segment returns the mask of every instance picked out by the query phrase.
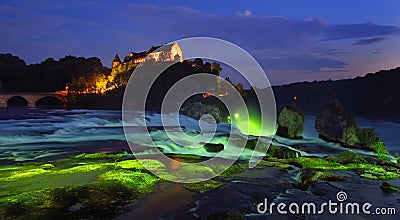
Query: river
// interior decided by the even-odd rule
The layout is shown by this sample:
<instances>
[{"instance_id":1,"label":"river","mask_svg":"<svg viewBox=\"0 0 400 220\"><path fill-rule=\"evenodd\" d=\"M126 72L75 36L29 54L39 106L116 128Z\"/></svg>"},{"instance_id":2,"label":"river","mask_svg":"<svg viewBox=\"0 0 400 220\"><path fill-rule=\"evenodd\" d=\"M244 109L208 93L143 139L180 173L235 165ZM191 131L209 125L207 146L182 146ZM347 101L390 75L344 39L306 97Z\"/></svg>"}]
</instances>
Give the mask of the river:
<instances>
[{"instance_id":1,"label":"river","mask_svg":"<svg viewBox=\"0 0 400 220\"><path fill-rule=\"evenodd\" d=\"M274 167L267 167L263 169L254 169L226 178L230 181L221 188L208 191L203 194L195 194L184 189L177 183L163 183L152 193L141 198L135 203L127 206L117 218L122 219L131 219L136 217L170 219L185 219L204 218L217 211L236 210L246 214L247 219L265 219L266 215L257 215L256 204L267 198L269 202L299 202L314 201L318 204L333 199L338 191L344 191L349 194L351 201L362 203L367 201L377 205L400 208L396 194L388 194L381 191L379 186L382 181L377 181L361 178L353 172L340 170L337 174L346 178L342 182L320 182L313 184L311 188L305 191L296 189L285 183L296 183L298 168L287 172ZM101 110L64 110L42 109L9 108L0 112L0 160L2 164L10 164L23 161L43 161L65 157L82 153L103 152L129 152L122 126L121 111ZM290 140L283 138L275 137L279 143L295 146L304 154L315 154L321 156L339 151L348 150L334 143L328 143L319 139L314 127L315 115L305 115L305 121L304 140ZM386 144L391 153L400 152L400 123L395 121L382 121L356 118L359 127L373 127ZM155 129L151 133L152 137L163 151L169 153L190 153L205 156L213 156L203 149L181 148L166 140L167 137L163 131ZM146 117L148 125L156 128L161 126L160 115L147 113ZM198 125L196 120L182 116L179 121L186 127L196 130ZM223 133L230 126L221 124L216 132ZM327 214L315 219L333 219L338 217ZM246 149L242 157L251 155L251 151ZM399 179L389 181L396 185L400 184ZM351 220L353 216L340 216ZM300 216L290 216L296 219ZM282 217L275 215L269 217Z\"/></svg>"},{"instance_id":2,"label":"river","mask_svg":"<svg viewBox=\"0 0 400 220\"><path fill-rule=\"evenodd\" d=\"M81 153L104 152L114 152L129 151L123 131L120 111L106 110L66 110L44 109L30 109L13 107L5 110L0 110L0 160L3 163L9 163L17 161L44 160L58 158ZM400 123L395 121L381 121L356 118L358 124L362 127L373 127L382 139L391 153L400 152ZM315 115L306 115L305 119L304 140L297 141L292 141L280 138L279 140L290 144L303 143L316 143L320 145L330 145L319 139L314 127ZM152 138L163 143L161 146L166 153L192 153L204 156L213 156L204 150L197 150L194 152L184 148L178 147L172 143L166 142L164 133L157 131L152 131ZM160 126L161 122L158 114L147 114L146 117L150 126ZM186 126L197 126L197 121L184 116L179 120ZM251 152L245 152L244 154L251 154Z\"/></svg>"}]
</instances>

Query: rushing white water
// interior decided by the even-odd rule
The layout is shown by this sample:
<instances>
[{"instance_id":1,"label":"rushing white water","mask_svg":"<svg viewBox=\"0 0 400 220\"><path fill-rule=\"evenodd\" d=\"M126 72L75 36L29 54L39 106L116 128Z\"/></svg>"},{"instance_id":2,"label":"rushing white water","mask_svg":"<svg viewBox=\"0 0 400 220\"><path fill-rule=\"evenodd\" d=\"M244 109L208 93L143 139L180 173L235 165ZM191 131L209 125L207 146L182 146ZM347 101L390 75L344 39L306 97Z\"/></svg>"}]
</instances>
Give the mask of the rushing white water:
<instances>
[{"instance_id":1,"label":"rushing white water","mask_svg":"<svg viewBox=\"0 0 400 220\"><path fill-rule=\"evenodd\" d=\"M110 152L129 151L122 128L121 111L101 110L54 110L11 108L5 110L0 110L0 161L21 161L63 156L87 152L97 152L101 151ZM156 129L151 130L151 139L166 153L175 153L196 154L204 156L212 156L216 154L208 152L203 147L193 148L186 148L178 145L169 139L163 130L158 129L162 124L159 114L146 113L147 125ZM400 151L400 139L397 135L400 131L400 124L395 122L377 121L357 118L360 127L374 127L392 153ZM328 152L330 148L336 150L342 148L336 144L327 143L319 139L314 127L315 116L307 115L303 140L290 140L276 137L281 142L288 144L312 145L317 147L324 146ZM186 132L194 134L199 131L198 121L188 117L180 116L180 124L186 128ZM227 144L226 134L231 130L231 125L219 124L217 130L217 136L210 142ZM253 151L246 148L241 157L250 157ZM140 139L139 133L135 138ZM130 125L135 126L135 122Z\"/></svg>"}]
</instances>

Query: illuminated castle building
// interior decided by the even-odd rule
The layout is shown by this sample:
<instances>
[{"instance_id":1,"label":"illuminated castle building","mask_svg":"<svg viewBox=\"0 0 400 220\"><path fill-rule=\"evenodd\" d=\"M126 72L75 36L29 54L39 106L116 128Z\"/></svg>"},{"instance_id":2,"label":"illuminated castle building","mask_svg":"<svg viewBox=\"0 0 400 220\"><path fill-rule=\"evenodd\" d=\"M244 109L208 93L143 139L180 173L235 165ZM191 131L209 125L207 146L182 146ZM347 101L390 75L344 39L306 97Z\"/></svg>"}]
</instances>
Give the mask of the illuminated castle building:
<instances>
[{"instance_id":1,"label":"illuminated castle building","mask_svg":"<svg viewBox=\"0 0 400 220\"><path fill-rule=\"evenodd\" d=\"M125 56L125 57L122 63L117 53L112 63L113 68L121 64L121 63L130 64L138 64L145 61L152 60L155 62L159 62L161 61L165 62L174 61L181 61L183 60L182 56L182 52L179 46L175 41L174 43L162 46L152 46L149 50L135 53L136 52L130 52L128 56Z\"/></svg>"}]
</instances>

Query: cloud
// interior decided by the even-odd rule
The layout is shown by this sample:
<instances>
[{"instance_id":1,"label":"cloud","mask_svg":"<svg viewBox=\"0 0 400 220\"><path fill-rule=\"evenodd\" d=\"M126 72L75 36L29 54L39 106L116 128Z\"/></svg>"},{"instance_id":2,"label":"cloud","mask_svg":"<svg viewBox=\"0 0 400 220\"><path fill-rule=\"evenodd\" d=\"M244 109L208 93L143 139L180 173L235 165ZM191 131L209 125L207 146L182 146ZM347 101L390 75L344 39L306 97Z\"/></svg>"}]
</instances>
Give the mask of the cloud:
<instances>
[{"instance_id":1,"label":"cloud","mask_svg":"<svg viewBox=\"0 0 400 220\"><path fill-rule=\"evenodd\" d=\"M345 39L366 38L379 37L392 35L400 33L400 28L395 26L384 25L380 25L369 22L368 23L352 24L337 25L329 26L325 32L323 40L341 40Z\"/></svg>"},{"instance_id":2,"label":"cloud","mask_svg":"<svg viewBox=\"0 0 400 220\"><path fill-rule=\"evenodd\" d=\"M299 46L302 47L306 43L317 39L325 25L322 19L312 19L304 20L292 19L284 17L262 16L242 16L245 15L251 15L250 11L230 16L213 15L183 7L174 7L168 8L152 5L146 5L130 4L128 12L130 12L123 15L126 16L125 20L131 22L133 28L142 30L148 29L161 34L160 37L169 36L187 37L192 36L206 36L219 37L248 47L256 48L294 49Z\"/></svg>"},{"instance_id":3,"label":"cloud","mask_svg":"<svg viewBox=\"0 0 400 220\"><path fill-rule=\"evenodd\" d=\"M164 38L173 39L172 36L176 36L176 38L196 36L205 36L218 37L235 43L249 50L253 50L266 49L278 51L299 51L303 52L317 45L322 41L331 41L347 39L353 39L358 40L363 43L363 39L370 38L387 38L393 35L400 33L399 27L370 23L331 25L325 20L321 18L315 18L297 19L284 17L268 16L254 16L251 11L241 12L231 16L225 16L209 14L184 7L175 7L165 8L154 5L144 5L132 4L130 7L129 20L135 23L135 28L141 27L155 30L163 40ZM329 51L327 55L339 54L340 52ZM151 23L150 27L146 24Z\"/></svg>"},{"instance_id":4,"label":"cloud","mask_svg":"<svg viewBox=\"0 0 400 220\"><path fill-rule=\"evenodd\" d=\"M330 49L326 51L326 54L331 55L343 54L347 54L351 52L346 51L342 51L335 49Z\"/></svg>"},{"instance_id":5,"label":"cloud","mask_svg":"<svg viewBox=\"0 0 400 220\"><path fill-rule=\"evenodd\" d=\"M283 57L267 58L261 59L262 65L265 69L269 70L288 71L295 71L311 73L320 72L326 71L323 69L329 69L332 71L342 71L347 66L347 62L346 62L324 57L317 57L306 54L290 56Z\"/></svg>"},{"instance_id":6,"label":"cloud","mask_svg":"<svg viewBox=\"0 0 400 220\"><path fill-rule=\"evenodd\" d=\"M334 69L344 68L348 63L310 53L315 45L320 43L321 36L329 27L328 23L322 18L308 18L303 20L284 17L268 16L250 16L252 12L246 12L230 16L216 16L185 8L167 8L167 9L152 5L142 5L132 4L130 9L131 13L127 16L134 21L137 29L147 22L152 23L153 31L159 33L160 39L168 39L175 40L170 36L177 36L177 40L182 37L201 36L207 36L221 38L237 44L250 52L266 69L283 70L295 70L303 72L321 71L325 68ZM342 54L348 53L333 49L324 55ZM165 16L168 19L158 19Z\"/></svg>"},{"instance_id":7,"label":"cloud","mask_svg":"<svg viewBox=\"0 0 400 220\"><path fill-rule=\"evenodd\" d=\"M239 15L246 16L251 16L252 15L252 11L250 10L245 10L243 13L241 12L236 13Z\"/></svg>"},{"instance_id":8,"label":"cloud","mask_svg":"<svg viewBox=\"0 0 400 220\"><path fill-rule=\"evenodd\" d=\"M83 56L87 54L99 56L105 64L109 64L117 50L123 57L125 52L143 50L147 49L152 45L157 45L188 37L201 36L216 37L235 43L251 53L265 68L281 71L288 71L313 72L318 75L327 70L334 71L347 71L348 61L337 60L340 56L351 53L359 47L339 47L337 43L344 39L351 40L356 45L369 45L389 38L400 33L400 27L370 23L332 25L323 18L313 18L299 19L287 17L267 16L254 15L250 10L230 15L211 14L185 7L169 7L145 4L129 4L115 3L111 5L95 2L75 2L71 4L64 4L60 3L52 8L42 7L42 2L35 2L28 5L22 4L10 6L0 6L0 11L5 12L0 14L0 29L10 37L0 42L0 47L12 51L18 50L26 53L26 57L36 56L35 60L50 56L44 53L51 49L53 55L56 49L60 51L59 57L65 56L65 51L77 52L81 54L72 54ZM43 47L42 52L41 49L26 51L30 44L36 48Z\"/></svg>"},{"instance_id":9,"label":"cloud","mask_svg":"<svg viewBox=\"0 0 400 220\"><path fill-rule=\"evenodd\" d=\"M375 37L377 38L373 38L361 39L354 43L352 44L355 45L367 45L376 43L380 42L387 39L385 38L387 37Z\"/></svg>"}]
</instances>

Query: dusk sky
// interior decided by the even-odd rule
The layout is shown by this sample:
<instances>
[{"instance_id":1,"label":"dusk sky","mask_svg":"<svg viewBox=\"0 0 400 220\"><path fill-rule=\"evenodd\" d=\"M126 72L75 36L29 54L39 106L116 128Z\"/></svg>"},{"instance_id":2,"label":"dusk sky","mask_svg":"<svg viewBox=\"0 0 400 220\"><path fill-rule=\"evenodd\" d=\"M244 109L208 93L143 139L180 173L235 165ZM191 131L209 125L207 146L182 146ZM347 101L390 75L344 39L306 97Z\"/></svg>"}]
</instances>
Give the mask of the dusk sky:
<instances>
[{"instance_id":1,"label":"dusk sky","mask_svg":"<svg viewBox=\"0 0 400 220\"><path fill-rule=\"evenodd\" d=\"M38 63L49 57L58 59L68 55L90 57L95 56L100 58L105 66L110 66L116 51L122 58L131 51L143 51L154 45L159 45L183 38L201 36L220 38L235 43L252 54L261 65L273 85L301 81L307 81L331 79L350 78L383 69L388 69L400 66L400 0L378 1L350 1L346 0L324 1L319 0L301 1L290 0L270 1L265 0L239 1L226 0L220 1L192 1L184 0L176 1L156 0L136 1L53 1L0 1L0 26L1 32L0 53L11 53L23 59L28 63Z\"/></svg>"}]
</instances>

